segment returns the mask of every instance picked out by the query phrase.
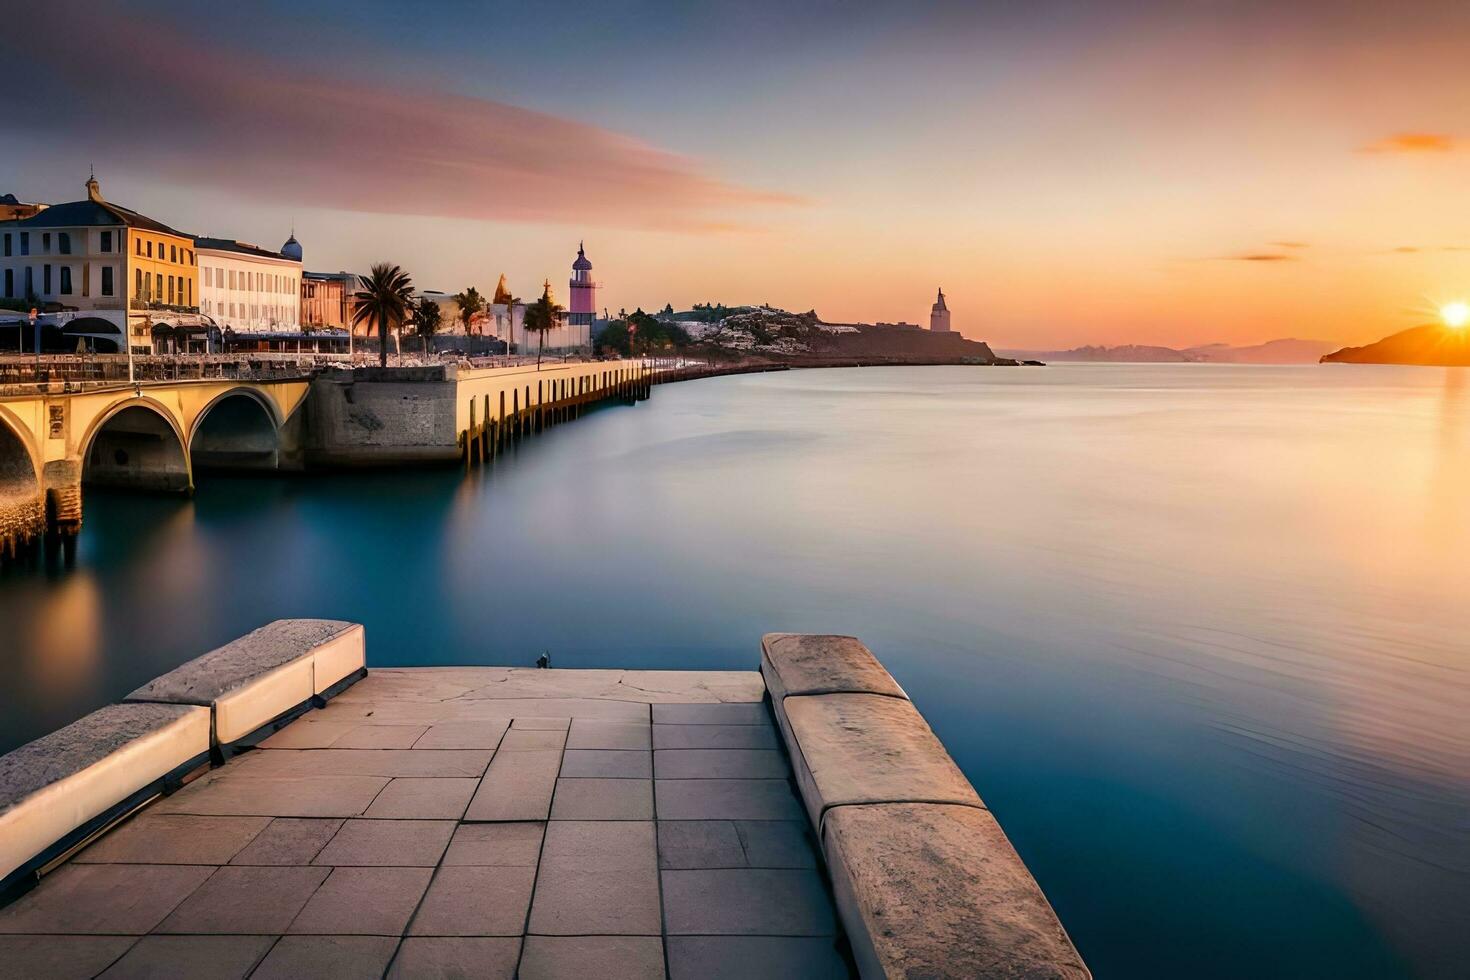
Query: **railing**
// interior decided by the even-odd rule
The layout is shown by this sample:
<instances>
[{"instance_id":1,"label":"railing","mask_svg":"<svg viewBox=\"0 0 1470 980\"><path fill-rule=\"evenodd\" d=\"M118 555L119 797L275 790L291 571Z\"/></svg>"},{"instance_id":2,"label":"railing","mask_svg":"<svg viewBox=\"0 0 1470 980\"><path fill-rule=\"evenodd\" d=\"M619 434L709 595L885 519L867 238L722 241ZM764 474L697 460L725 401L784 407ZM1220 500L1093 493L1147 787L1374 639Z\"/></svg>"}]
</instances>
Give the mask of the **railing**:
<instances>
[{"instance_id":1,"label":"railing","mask_svg":"<svg viewBox=\"0 0 1470 980\"><path fill-rule=\"evenodd\" d=\"M345 357L329 355L260 353L225 355L137 355L132 358L131 380L137 385L206 380L246 380L263 381L301 378L332 364L345 362ZM66 393L126 384L130 381L129 358L125 355L44 355L38 359L34 356L0 355L0 396L26 396L41 393Z\"/></svg>"}]
</instances>

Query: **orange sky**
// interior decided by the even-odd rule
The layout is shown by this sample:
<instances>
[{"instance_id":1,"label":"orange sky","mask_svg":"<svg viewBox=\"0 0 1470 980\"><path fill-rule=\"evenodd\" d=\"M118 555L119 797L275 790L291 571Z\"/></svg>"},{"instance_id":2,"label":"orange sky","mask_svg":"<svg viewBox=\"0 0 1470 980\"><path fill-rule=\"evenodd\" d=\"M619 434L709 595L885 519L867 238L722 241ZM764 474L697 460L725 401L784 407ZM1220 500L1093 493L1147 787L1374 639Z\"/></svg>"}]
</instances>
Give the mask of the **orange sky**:
<instances>
[{"instance_id":1,"label":"orange sky","mask_svg":"<svg viewBox=\"0 0 1470 980\"><path fill-rule=\"evenodd\" d=\"M924 320L936 286L944 286L958 330L1003 347L1045 348L1086 343L1252 343L1289 335L1358 344L1427 320L1438 303L1470 294L1470 119L1470 74L1463 70L1470 15L1464 5L1268 4L1037 4L1022 12L939 2L900 13L876 3L699 11L657 3L518 14L452 6L420 21L343 17L334 0L200 22L174 0L72 6L65 0L25 14L0 48L20 64L35 51L18 39L59 30L112 66L105 91L89 73L37 72L36 112L3 124L13 166L1 190L44 201L75 200L92 162L109 197L190 231L278 245L294 225L312 270L359 269L380 258L402 263L425 289L491 288L502 271L522 295L546 277L563 284L579 238L585 238L608 307L765 302L838 320ZM554 58L538 57L522 37L553 41ZM149 91L148 99L114 99L112 91Z\"/></svg>"}]
</instances>

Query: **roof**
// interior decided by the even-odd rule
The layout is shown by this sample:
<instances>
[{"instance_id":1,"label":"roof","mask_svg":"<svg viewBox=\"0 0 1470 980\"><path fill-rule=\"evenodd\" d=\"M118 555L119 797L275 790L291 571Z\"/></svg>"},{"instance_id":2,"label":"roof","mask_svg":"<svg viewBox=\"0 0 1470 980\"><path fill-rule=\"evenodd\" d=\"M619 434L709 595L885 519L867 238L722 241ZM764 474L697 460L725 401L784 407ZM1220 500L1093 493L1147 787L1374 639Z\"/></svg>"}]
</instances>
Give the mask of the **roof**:
<instances>
[{"instance_id":1,"label":"roof","mask_svg":"<svg viewBox=\"0 0 1470 980\"><path fill-rule=\"evenodd\" d=\"M108 202L97 202L89 199L54 205L33 216L19 220L14 223L23 228L71 227L90 226L111 226L122 225L187 238L192 236L124 207Z\"/></svg>"},{"instance_id":2,"label":"roof","mask_svg":"<svg viewBox=\"0 0 1470 980\"><path fill-rule=\"evenodd\" d=\"M586 257L582 244L579 243L578 257L574 262L572 267L574 271L590 271L593 267L591 262Z\"/></svg>"},{"instance_id":3,"label":"roof","mask_svg":"<svg viewBox=\"0 0 1470 980\"><path fill-rule=\"evenodd\" d=\"M20 203L14 194L10 193L0 195L0 205L15 205Z\"/></svg>"},{"instance_id":4,"label":"roof","mask_svg":"<svg viewBox=\"0 0 1470 980\"><path fill-rule=\"evenodd\" d=\"M242 254L285 261L295 261L279 253L247 243L227 239L200 237L194 237L194 244L196 249L234 252Z\"/></svg>"}]
</instances>

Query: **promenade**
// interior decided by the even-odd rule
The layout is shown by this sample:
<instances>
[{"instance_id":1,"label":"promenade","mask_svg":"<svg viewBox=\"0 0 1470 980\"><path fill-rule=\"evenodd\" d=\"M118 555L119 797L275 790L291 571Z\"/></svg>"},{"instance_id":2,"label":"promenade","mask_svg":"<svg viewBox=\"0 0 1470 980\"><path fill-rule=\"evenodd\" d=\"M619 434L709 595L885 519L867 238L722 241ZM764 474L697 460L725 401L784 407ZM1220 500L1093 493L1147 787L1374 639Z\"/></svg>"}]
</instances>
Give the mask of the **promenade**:
<instances>
[{"instance_id":1,"label":"promenade","mask_svg":"<svg viewBox=\"0 0 1470 980\"><path fill-rule=\"evenodd\" d=\"M405 977L822 977L848 977L832 903L757 672L429 669L377 670L338 697L103 835L0 915L0 977L104 976Z\"/></svg>"}]
</instances>

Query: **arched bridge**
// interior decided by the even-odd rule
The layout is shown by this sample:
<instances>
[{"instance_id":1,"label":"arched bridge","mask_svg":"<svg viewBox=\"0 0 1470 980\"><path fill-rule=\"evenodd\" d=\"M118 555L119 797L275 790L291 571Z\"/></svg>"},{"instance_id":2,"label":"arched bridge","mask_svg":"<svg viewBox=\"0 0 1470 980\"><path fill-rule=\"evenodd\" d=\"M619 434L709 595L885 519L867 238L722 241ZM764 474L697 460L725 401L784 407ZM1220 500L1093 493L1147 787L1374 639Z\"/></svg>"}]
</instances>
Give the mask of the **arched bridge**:
<instances>
[{"instance_id":1,"label":"arched bridge","mask_svg":"<svg viewBox=\"0 0 1470 980\"><path fill-rule=\"evenodd\" d=\"M188 493L193 490L196 468L276 469L300 465L300 409L309 389L308 378L270 381L214 380L165 382L67 392L0 395L0 555L11 557L46 530L73 535L81 523L81 487L86 484Z\"/></svg>"}]
</instances>

